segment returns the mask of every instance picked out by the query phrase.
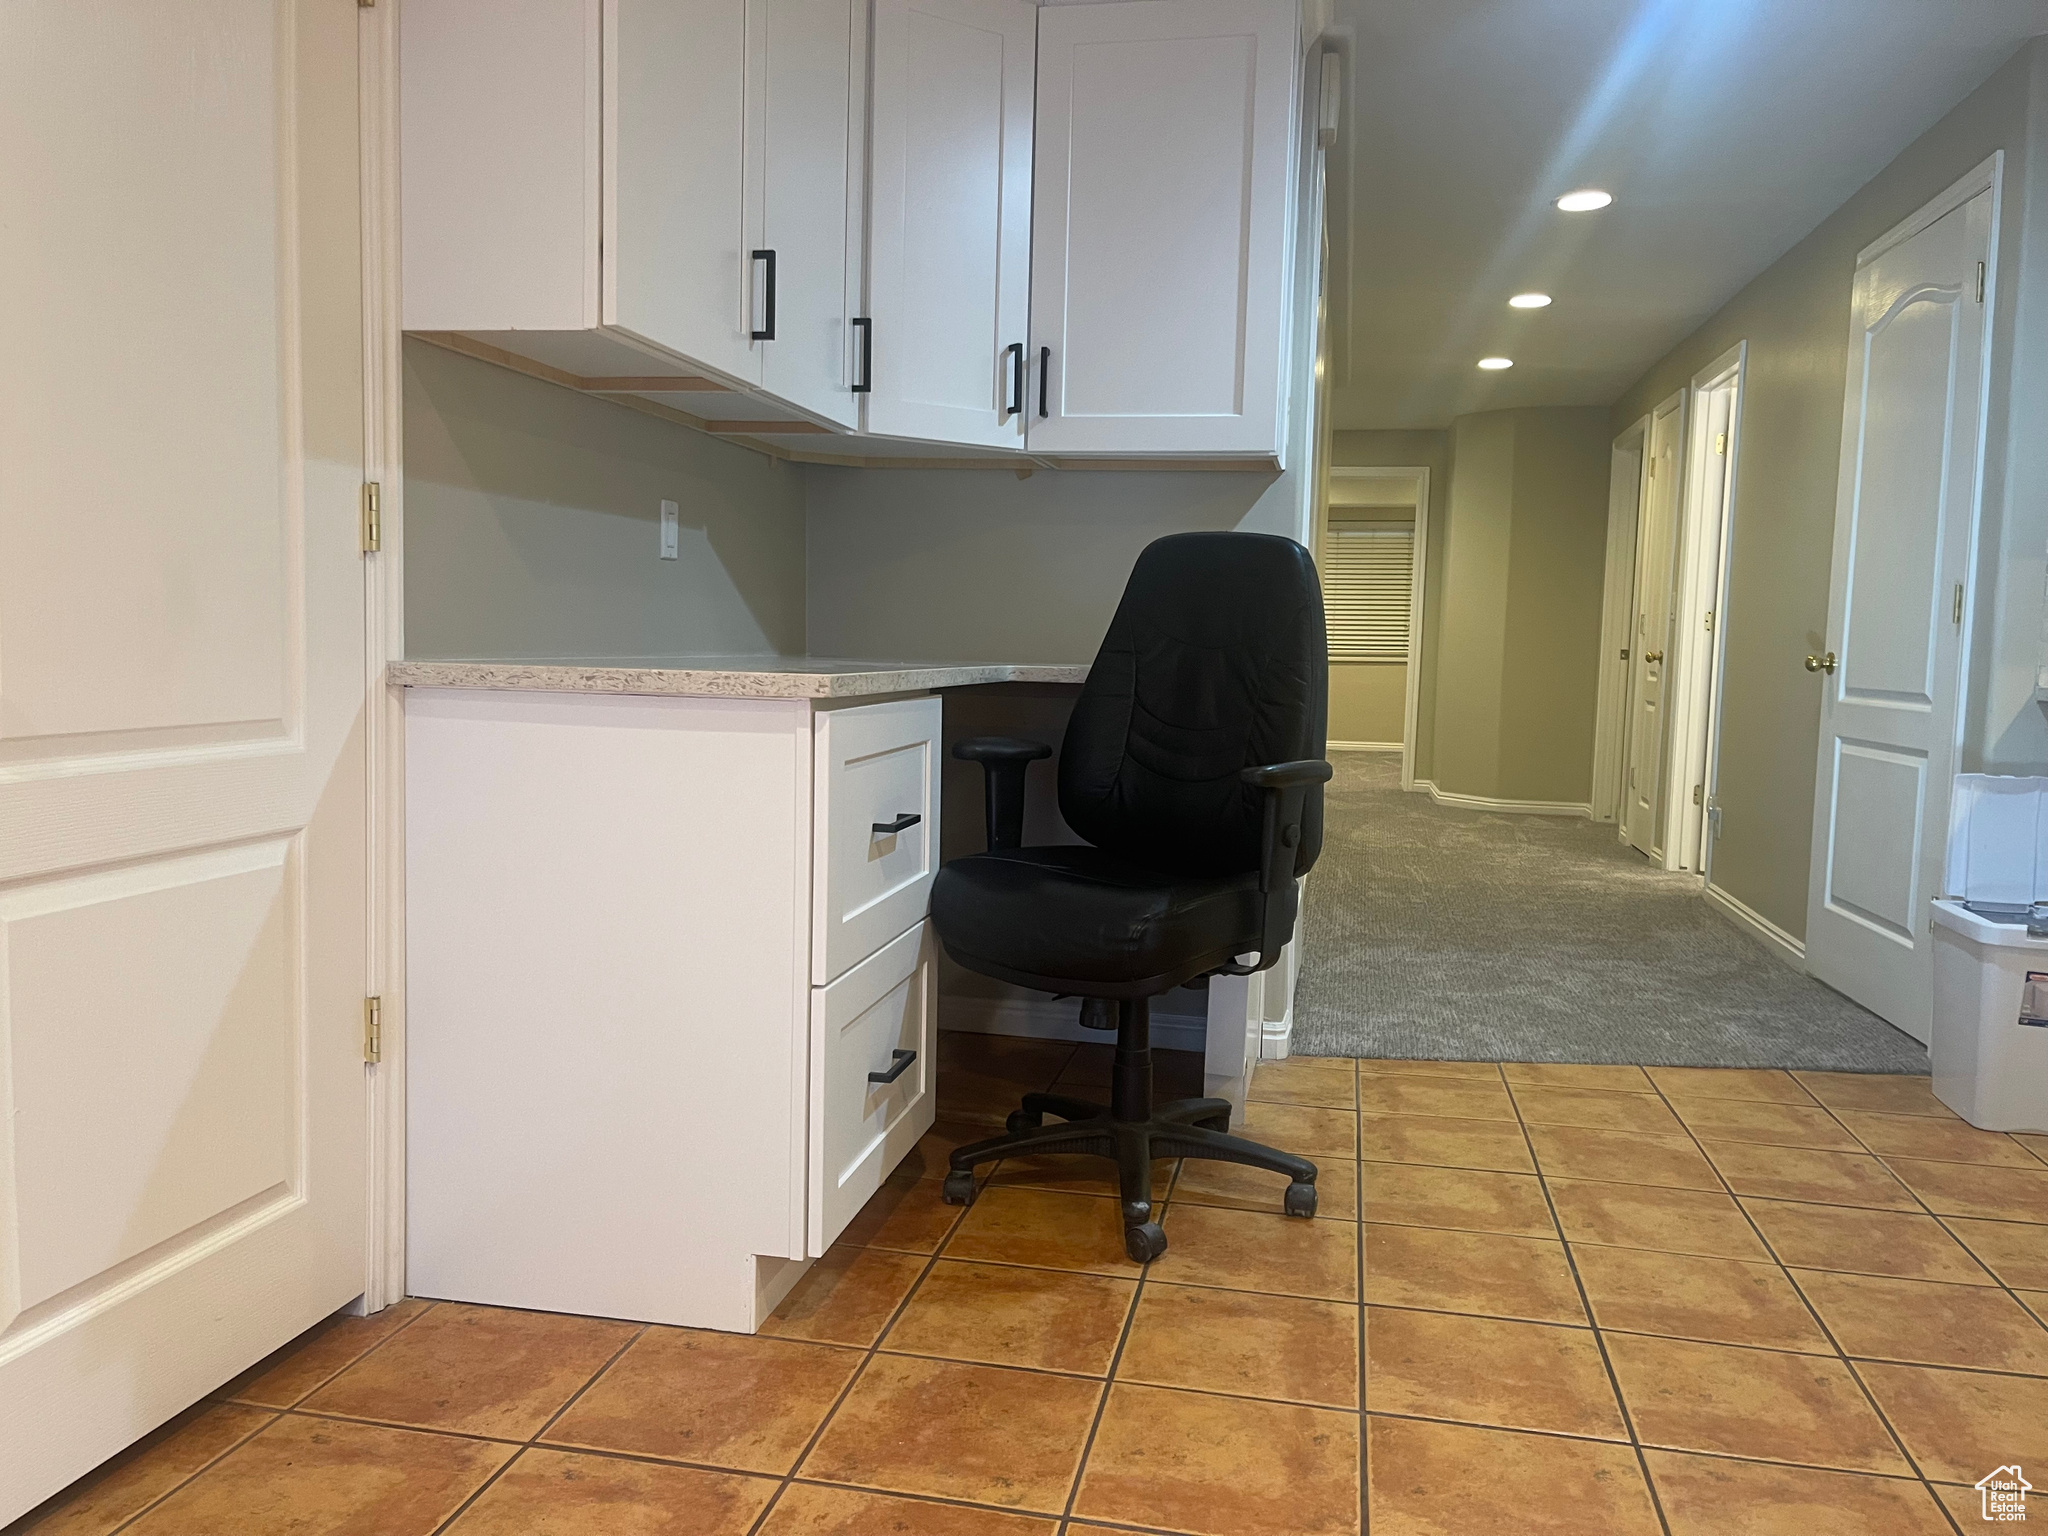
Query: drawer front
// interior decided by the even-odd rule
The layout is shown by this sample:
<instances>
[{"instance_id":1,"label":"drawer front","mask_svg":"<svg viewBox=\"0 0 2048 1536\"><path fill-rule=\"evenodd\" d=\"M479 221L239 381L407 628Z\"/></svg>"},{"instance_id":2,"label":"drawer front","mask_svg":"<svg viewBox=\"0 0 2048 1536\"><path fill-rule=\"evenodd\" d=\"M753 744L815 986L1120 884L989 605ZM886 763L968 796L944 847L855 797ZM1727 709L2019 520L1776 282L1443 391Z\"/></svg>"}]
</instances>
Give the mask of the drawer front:
<instances>
[{"instance_id":1,"label":"drawer front","mask_svg":"<svg viewBox=\"0 0 2048 1536\"><path fill-rule=\"evenodd\" d=\"M812 981L828 983L924 918L937 865L942 703L938 698L919 698L820 712L815 719L816 783Z\"/></svg>"},{"instance_id":2,"label":"drawer front","mask_svg":"<svg viewBox=\"0 0 2048 1536\"><path fill-rule=\"evenodd\" d=\"M809 1228L809 1254L821 1256L935 1120L936 974L935 945L927 924L921 923L829 985L811 992ZM878 1082L874 1076L893 1072L894 1081Z\"/></svg>"}]
</instances>

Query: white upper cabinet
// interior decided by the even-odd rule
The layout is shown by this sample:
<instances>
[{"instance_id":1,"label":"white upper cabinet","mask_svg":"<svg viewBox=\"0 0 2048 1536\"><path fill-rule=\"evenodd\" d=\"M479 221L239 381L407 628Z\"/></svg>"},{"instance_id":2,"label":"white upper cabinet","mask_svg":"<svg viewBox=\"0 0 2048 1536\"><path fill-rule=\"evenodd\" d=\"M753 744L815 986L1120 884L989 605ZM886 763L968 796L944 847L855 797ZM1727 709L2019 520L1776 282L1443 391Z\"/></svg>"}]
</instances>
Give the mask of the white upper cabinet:
<instances>
[{"instance_id":1,"label":"white upper cabinet","mask_svg":"<svg viewBox=\"0 0 2048 1536\"><path fill-rule=\"evenodd\" d=\"M1034 59L1038 11L1029 0L873 0L874 89L870 131L868 352L855 363L872 377L864 425L873 434L1020 450L1026 421Z\"/></svg>"},{"instance_id":2,"label":"white upper cabinet","mask_svg":"<svg viewBox=\"0 0 2048 1536\"><path fill-rule=\"evenodd\" d=\"M1133 0L1129 3L1049 6L1039 16L1031 321L1033 391L1028 445L1033 453L1278 456L1282 441L1290 282L1298 36L1296 0Z\"/></svg>"}]
</instances>

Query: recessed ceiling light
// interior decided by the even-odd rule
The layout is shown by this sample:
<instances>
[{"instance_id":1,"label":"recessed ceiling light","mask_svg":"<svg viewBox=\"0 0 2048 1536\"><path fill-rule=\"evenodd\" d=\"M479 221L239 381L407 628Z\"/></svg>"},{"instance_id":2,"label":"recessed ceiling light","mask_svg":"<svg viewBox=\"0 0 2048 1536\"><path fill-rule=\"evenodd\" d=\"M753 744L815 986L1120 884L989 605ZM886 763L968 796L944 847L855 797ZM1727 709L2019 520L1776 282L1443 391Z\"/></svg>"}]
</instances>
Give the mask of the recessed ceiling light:
<instances>
[{"instance_id":1,"label":"recessed ceiling light","mask_svg":"<svg viewBox=\"0 0 2048 1536\"><path fill-rule=\"evenodd\" d=\"M1613 201L1612 194L1596 189L1584 189L1570 192L1557 199L1556 205L1561 211L1572 212L1595 211L1609 206Z\"/></svg>"},{"instance_id":2,"label":"recessed ceiling light","mask_svg":"<svg viewBox=\"0 0 2048 1536\"><path fill-rule=\"evenodd\" d=\"M1492 371L1506 370L1514 366L1513 360L1505 357L1495 356L1480 359L1477 365L1480 369Z\"/></svg>"},{"instance_id":3,"label":"recessed ceiling light","mask_svg":"<svg viewBox=\"0 0 2048 1536\"><path fill-rule=\"evenodd\" d=\"M1551 295L1537 292L1516 294L1508 301L1511 307L1519 309L1540 309L1553 303Z\"/></svg>"}]
</instances>

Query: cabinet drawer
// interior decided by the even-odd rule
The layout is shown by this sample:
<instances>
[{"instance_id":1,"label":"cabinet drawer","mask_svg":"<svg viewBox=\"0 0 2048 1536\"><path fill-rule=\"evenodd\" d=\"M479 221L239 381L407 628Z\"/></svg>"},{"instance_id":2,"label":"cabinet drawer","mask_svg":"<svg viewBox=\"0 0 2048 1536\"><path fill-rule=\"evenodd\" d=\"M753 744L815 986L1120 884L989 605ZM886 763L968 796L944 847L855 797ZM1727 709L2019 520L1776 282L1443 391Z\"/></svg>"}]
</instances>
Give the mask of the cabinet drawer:
<instances>
[{"instance_id":1,"label":"cabinet drawer","mask_svg":"<svg viewBox=\"0 0 2048 1536\"><path fill-rule=\"evenodd\" d=\"M820 712L815 723L816 810L814 825L812 981L827 983L924 918L937 863L942 702L936 698L919 698Z\"/></svg>"},{"instance_id":2,"label":"cabinet drawer","mask_svg":"<svg viewBox=\"0 0 2048 1536\"><path fill-rule=\"evenodd\" d=\"M808 1245L811 1256L821 1256L930 1126L935 1119L936 963L928 924L921 923L829 985L811 990L811 1012ZM874 1075L897 1071L893 1082L875 1082Z\"/></svg>"}]
</instances>

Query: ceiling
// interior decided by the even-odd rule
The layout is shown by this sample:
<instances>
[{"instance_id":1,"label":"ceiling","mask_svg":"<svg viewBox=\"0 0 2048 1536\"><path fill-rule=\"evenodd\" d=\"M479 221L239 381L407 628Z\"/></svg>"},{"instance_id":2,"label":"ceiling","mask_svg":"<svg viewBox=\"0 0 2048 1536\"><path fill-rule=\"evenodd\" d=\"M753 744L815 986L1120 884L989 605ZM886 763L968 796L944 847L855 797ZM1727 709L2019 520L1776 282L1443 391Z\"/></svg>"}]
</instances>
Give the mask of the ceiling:
<instances>
[{"instance_id":1,"label":"ceiling","mask_svg":"<svg viewBox=\"0 0 2048 1536\"><path fill-rule=\"evenodd\" d=\"M2026 38L2048 31L2048 0L1335 0L1331 41L1348 57L1349 87L1329 173L1332 424L1338 428L1437 427L1466 412L1518 406L1607 404L1994 71ZM1551 200L1582 185L1611 190L1617 202L1598 214L1563 215ZM1530 288L1554 295L1550 309L1517 313L1506 299ZM1512 371L1481 373L1475 362L1490 353L1515 358Z\"/></svg>"}]
</instances>

